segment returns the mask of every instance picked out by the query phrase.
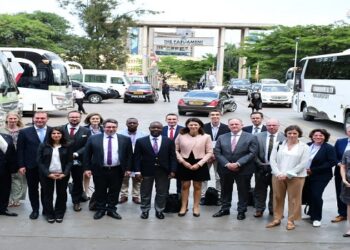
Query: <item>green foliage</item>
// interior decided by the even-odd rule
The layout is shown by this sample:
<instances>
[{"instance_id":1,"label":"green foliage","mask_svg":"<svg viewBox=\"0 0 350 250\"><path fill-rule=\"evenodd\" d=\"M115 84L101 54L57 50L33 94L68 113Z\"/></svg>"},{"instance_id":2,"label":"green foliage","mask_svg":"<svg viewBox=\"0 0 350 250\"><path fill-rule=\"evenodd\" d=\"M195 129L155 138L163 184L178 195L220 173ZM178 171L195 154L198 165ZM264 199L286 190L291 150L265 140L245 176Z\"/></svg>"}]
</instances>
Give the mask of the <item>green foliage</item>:
<instances>
[{"instance_id":1,"label":"green foliage","mask_svg":"<svg viewBox=\"0 0 350 250\"><path fill-rule=\"evenodd\" d=\"M290 27L280 26L274 27L270 33L255 33L248 37L243 46L239 51L239 55L247 57L246 67L250 66L253 72L259 62L259 78L275 78L284 81L284 75L288 68L293 67L295 54L296 38L299 37L298 50L298 60L306 56L339 52L349 48L350 40L350 25L331 25L323 26L309 25L307 26L300 26Z\"/></svg>"},{"instance_id":2,"label":"green foliage","mask_svg":"<svg viewBox=\"0 0 350 250\"><path fill-rule=\"evenodd\" d=\"M224 54L224 71L223 82L227 82L228 81L232 78L236 78L238 77L238 73L239 57L239 52L234 44L226 44Z\"/></svg>"}]
</instances>

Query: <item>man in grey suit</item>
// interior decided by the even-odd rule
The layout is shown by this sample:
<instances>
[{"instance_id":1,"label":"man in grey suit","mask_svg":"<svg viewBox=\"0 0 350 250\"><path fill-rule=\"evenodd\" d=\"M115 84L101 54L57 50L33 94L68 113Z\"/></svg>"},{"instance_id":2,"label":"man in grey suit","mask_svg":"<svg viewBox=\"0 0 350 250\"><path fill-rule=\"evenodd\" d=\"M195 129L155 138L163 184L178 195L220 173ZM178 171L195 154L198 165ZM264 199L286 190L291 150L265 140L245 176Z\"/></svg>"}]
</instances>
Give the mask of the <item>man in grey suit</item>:
<instances>
[{"instance_id":1,"label":"man in grey suit","mask_svg":"<svg viewBox=\"0 0 350 250\"><path fill-rule=\"evenodd\" d=\"M266 204L267 192L269 186L270 190L268 207L270 215L274 214L273 213L272 198L272 185L271 181L272 179L271 168L269 162L271 153L274 145L283 141L286 138L282 132L278 132L280 125L279 121L276 119L269 119L266 123L267 131L257 134L258 145L259 147L258 156L256 160L255 183L255 205L256 211L254 217L258 218L263 216L263 213L266 208Z\"/></svg>"},{"instance_id":2,"label":"man in grey suit","mask_svg":"<svg viewBox=\"0 0 350 250\"><path fill-rule=\"evenodd\" d=\"M115 119L107 119L103 121L104 133L90 136L86 144L83 161L83 165L85 169L85 175L89 177L93 176L95 187L96 204L97 210L94 216L95 220L101 219L107 211L107 215L115 219L121 219L121 216L116 212L117 208L116 207L125 171L130 171L131 167L133 151L130 138L123 135L116 134L118 123Z\"/></svg>"},{"instance_id":3,"label":"man in grey suit","mask_svg":"<svg viewBox=\"0 0 350 250\"><path fill-rule=\"evenodd\" d=\"M223 178L222 183L222 206L220 210L212 216L215 217L219 217L230 214L233 186L235 181L237 185L238 197L237 211L238 211L237 219L241 220L245 219L245 213L247 209L250 176L254 171L254 163L258 148L257 139L255 135L242 131L243 124L241 120L233 118L227 122L231 132L221 135L218 139L214 150L215 156L218 162L218 171L220 171L220 176Z\"/></svg>"}]
</instances>

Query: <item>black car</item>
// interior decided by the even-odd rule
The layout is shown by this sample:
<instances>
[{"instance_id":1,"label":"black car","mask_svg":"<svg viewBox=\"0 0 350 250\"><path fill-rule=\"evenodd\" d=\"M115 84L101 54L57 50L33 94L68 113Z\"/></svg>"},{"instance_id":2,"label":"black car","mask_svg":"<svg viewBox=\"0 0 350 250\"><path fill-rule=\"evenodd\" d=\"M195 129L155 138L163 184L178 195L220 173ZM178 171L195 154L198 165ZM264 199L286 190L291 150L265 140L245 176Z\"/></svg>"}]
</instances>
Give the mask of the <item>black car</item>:
<instances>
[{"instance_id":1,"label":"black car","mask_svg":"<svg viewBox=\"0 0 350 250\"><path fill-rule=\"evenodd\" d=\"M227 90L230 95L239 94L247 94L248 90L249 89L251 88L251 84L249 80L247 79L232 79L231 78L230 83L227 89Z\"/></svg>"},{"instance_id":2,"label":"black car","mask_svg":"<svg viewBox=\"0 0 350 250\"><path fill-rule=\"evenodd\" d=\"M223 91L201 90L192 90L184 95L178 102L178 111L179 115L184 115L188 112L192 112L209 113L210 111L217 110L221 112L222 114L227 111L232 112L236 110L237 106L235 102L233 97L231 97Z\"/></svg>"},{"instance_id":3,"label":"black car","mask_svg":"<svg viewBox=\"0 0 350 250\"><path fill-rule=\"evenodd\" d=\"M149 84L131 84L125 92L124 97L124 103L135 101L136 102L149 102L154 103L159 100L158 92Z\"/></svg>"},{"instance_id":4,"label":"black car","mask_svg":"<svg viewBox=\"0 0 350 250\"><path fill-rule=\"evenodd\" d=\"M99 87L92 87L78 81L74 81L73 79L72 84L73 88L77 88L82 87L82 89L85 95L84 100L86 100L90 102L91 103L99 103L103 100L114 98L116 98L119 96L118 95L115 90L111 89L104 90L103 88Z\"/></svg>"}]
</instances>

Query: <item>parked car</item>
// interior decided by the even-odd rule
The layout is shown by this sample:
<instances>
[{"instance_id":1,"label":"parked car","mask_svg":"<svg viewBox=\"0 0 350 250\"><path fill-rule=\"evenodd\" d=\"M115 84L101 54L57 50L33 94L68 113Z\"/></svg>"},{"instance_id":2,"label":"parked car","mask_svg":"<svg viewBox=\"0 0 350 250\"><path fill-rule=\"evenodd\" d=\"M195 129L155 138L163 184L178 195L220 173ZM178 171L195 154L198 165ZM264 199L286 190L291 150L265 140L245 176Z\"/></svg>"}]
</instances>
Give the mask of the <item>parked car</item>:
<instances>
[{"instance_id":1,"label":"parked car","mask_svg":"<svg viewBox=\"0 0 350 250\"><path fill-rule=\"evenodd\" d=\"M265 78L266 79L262 79L261 78L260 83L265 84L281 84L279 80L275 79L271 79Z\"/></svg>"},{"instance_id":2,"label":"parked car","mask_svg":"<svg viewBox=\"0 0 350 250\"><path fill-rule=\"evenodd\" d=\"M74 81L73 79L72 83L72 87L75 88L82 87L82 89L85 95L84 100L86 100L91 103L99 103L103 100L114 98L116 98L118 97L118 93L113 89L109 89L105 90L103 88L99 87L92 87L78 81Z\"/></svg>"},{"instance_id":3,"label":"parked car","mask_svg":"<svg viewBox=\"0 0 350 250\"><path fill-rule=\"evenodd\" d=\"M292 103L293 92L284 84L262 84L261 89L261 93L262 103L263 105L268 104L284 104L288 106L286 107L291 107Z\"/></svg>"},{"instance_id":4,"label":"parked car","mask_svg":"<svg viewBox=\"0 0 350 250\"><path fill-rule=\"evenodd\" d=\"M249 80L247 79L231 79L228 87L227 90L230 95L239 94L247 94L248 90L251 86L251 84Z\"/></svg>"},{"instance_id":5,"label":"parked car","mask_svg":"<svg viewBox=\"0 0 350 250\"><path fill-rule=\"evenodd\" d=\"M159 98L158 93L155 88L154 88L149 84L133 84L129 86L124 95L124 103L135 101L136 102L150 102L155 103Z\"/></svg>"},{"instance_id":6,"label":"parked car","mask_svg":"<svg viewBox=\"0 0 350 250\"><path fill-rule=\"evenodd\" d=\"M188 112L195 112L208 113L213 110L219 110L222 114L227 111L232 112L236 111L237 105L235 102L233 97L231 97L226 93L222 91L218 92L219 91L203 90L192 90L185 94L178 102L178 111L179 115L184 115Z\"/></svg>"},{"instance_id":7,"label":"parked car","mask_svg":"<svg viewBox=\"0 0 350 250\"><path fill-rule=\"evenodd\" d=\"M248 89L247 95L247 99L249 102L251 98L251 94L259 90L261 90L261 84L259 83L255 83L253 84L252 84L251 88Z\"/></svg>"}]
</instances>

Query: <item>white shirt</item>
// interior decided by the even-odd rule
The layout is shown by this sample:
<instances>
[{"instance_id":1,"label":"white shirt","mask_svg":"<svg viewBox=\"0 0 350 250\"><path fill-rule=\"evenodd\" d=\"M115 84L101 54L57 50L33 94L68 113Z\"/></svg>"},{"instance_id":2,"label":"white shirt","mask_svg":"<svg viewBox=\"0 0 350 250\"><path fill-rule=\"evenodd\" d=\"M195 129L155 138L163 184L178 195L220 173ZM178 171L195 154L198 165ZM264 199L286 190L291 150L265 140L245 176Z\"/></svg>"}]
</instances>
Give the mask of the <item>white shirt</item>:
<instances>
[{"instance_id":1,"label":"white shirt","mask_svg":"<svg viewBox=\"0 0 350 250\"><path fill-rule=\"evenodd\" d=\"M236 146L238 142L242 133L242 131L238 132L236 135L235 133L236 142ZM232 145L232 141L234 137L234 133L232 131L231 134L231 143Z\"/></svg>"},{"instance_id":2,"label":"white shirt","mask_svg":"<svg viewBox=\"0 0 350 250\"><path fill-rule=\"evenodd\" d=\"M265 148L266 149L265 152L265 159L267 163L268 161L268 152L270 137L272 134L268 132L267 131L267 136L265 144L266 145ZM273 145L275 145L277 140L277 133L275 134L273 134ZM271 152L272 154L272 151ZM271 155L270 156L271 158Z\"/></svg>"},{"instance_id":3,"label":"white shirt","mask_svg":"<svg viewBox=\"0 0 350 250\"><path fill-rule=\"evenodd\" d=\"M73 95L75 99L83 99L85 96L84 92L77 89L73 90Z\"/></svg>"},{"instance_id":4,"label":"white shirt","mask_svg":"<svg viewBox=\"0 0 350 250\"><path fill-rule=\"evenodd\" d=\"M262 131L262 127L263 125L262 124L258 126L253 125L252 128L252 134L257 134L261 132ZM255 131L256 126L257 127L258 128L256 133Z\"/></svg>"},{"instance_id":5,"label":"white shirt","mask_svg":"<svg viewBox=\"0 0 350 250\"><path fill-rule=\"evenodd\" d=\"M150 136L150 141L153 148L154 142L153 138L157 138L158 151L159 151L161 146L162 140L162 136L154 137L150 135L149 138Z\"/></svg>"},{"instance_id":6,"label":"white shirt","mask_svg":"<svg viewBox=\"0 0 350 250\"><path fill-rule=\"evenodd\" d=\"M4 138L0 135L0 150L5 154L7 150L8 146L8 144Z\"/></svg>"},{"instance_id":7,"label":"white shirt","mask_svg":"<svg viewBox=\"0 0 350 250\"><path fill-rule=\"evenodd\" d=\"M112 164L110 165L107 164L108 148L109 134L108 136L105 132L104 134L103 140L104 158L104 166L115 166L120 165L119 159L118 148L118 143L117 134L110 135L112 136L111 142L112 140Z\"/></svg>"},{"instance_id":8,"label":"white shirt","mask_svg":"<svg viewBox=\"0 0 350 250\"><path fill-rule=\"evenodd\" d=\"M45 138L47 130L47 126L46 126L42 128L40 128L34 125L34 127L36 131L39 138L40 140L40 132L38 131L42 131L43 133L43 140Z\"/></svg>"},{"instance_id":9,"label":"white shirt","mask_svg":"<svg viewBox=\"0 0 350 250\"><path fill-rule=\"evenodd\" d=\"M61 146L56 146L52 148L54 149L53 150L51 160L49 168L49 172L52 173L60 173L64 172L62 170L61 160L60 162L59 148L61 148Z\"/></svg>"},{"instance_id":10,"label":"white shirt","mask_svg":"<svg viewBox=\"0 0 350 250\"><path fill-rule=\"evenodd\" d=\"M71 127L72 128L74 128L74 136L78 131L80 126L78 125L74 127L70 124L68 122L67 126L68 134L70 134Z\"/></svg>"},{"instance_id":11,"label":"white shirt","mask_svg":"<svg viewBox=\"0 0 350 250\"><path fill-rule=\"evenodd\" d=\"M168 130L167 137L170 138L170 133L172 127L173 129L173 135L175 139L175 134L177 127L177 125L173 127L168 126Z\"/></svg>"}]
</instances>

